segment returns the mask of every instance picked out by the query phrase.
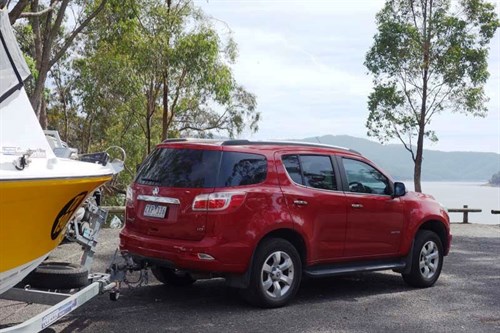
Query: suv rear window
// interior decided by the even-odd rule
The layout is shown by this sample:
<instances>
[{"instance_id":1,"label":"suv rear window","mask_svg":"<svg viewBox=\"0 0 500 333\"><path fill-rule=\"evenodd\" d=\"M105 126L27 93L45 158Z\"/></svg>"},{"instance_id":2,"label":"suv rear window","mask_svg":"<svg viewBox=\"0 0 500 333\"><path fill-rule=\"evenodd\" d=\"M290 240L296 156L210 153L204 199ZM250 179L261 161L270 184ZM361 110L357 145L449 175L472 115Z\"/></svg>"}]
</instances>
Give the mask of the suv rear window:
<instances>
[{"instance_id":1,"label":"suv rear window","mask_svg":"<svg viewBox=\"0 0 500 333\"><path fill-rule=\"evenodd\" d=\"M217 187L227 187L248 185L257 184L263 182L267 175L267 161L264 156L256 154L233 152L224 152L223 154L222 161L217 184Z\"/></svg>"},{"instance_id":2,"label":"suv rear window","mask_svg":"<svg viewBox=\"0 0 500 333\"><path fill-rule=\"evenodd\" d=\"M267 175L267 160L263 155L235 152L227 152L208 150L186 149L158 148L148 156L140 168L135 181L140 184L182 188L206 188L239 186L257 184L264 181Z\"/></svg>"},{"instance_id":3,"label":"suv rear window","mask_svg":"<svg viewBox=\"0 0 500 333\"><path fill-rule=\"evenodd\" d=\"M295 183L309 187L330 190L337 190L337 185L331 160L329 156L321 155L286 155L281 158L290 177Z\"/></svg>"}]
</instances>

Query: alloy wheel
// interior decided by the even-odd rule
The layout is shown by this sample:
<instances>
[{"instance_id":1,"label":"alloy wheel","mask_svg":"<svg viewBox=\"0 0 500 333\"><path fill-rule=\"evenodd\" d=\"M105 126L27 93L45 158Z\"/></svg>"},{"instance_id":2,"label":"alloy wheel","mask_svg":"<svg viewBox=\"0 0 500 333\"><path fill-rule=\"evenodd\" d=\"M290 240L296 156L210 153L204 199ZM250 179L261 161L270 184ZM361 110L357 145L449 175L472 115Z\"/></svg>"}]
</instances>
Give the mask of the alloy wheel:
<instances>
[{"instance_id":1,"label":"alloy wheel","mask_svg":"<svg viewBox=\"0 0 500 333\"><path fill-rule=\"evenodd\" d=\"M420 252L419 261L419 265L420 271L422 275L425 279L431 279L436 274L439 264L439 249L437 245L434 241L427 241L422 248Z\"/></svg>"},{"instance_id":2,"label":"alloy wheel","mask_svg":"<svg viewBox=\"0 0 500 333\"><path fill-rule=\"evenodd\" d=\"M280 298L286 295L289 291L292 285L294 277L294 265L292 260L286 252L280 251L276 251L269 255L266 260L265 260L261 270L261 286L267 295L272 298Z\"/></svg>"}]
</instances>

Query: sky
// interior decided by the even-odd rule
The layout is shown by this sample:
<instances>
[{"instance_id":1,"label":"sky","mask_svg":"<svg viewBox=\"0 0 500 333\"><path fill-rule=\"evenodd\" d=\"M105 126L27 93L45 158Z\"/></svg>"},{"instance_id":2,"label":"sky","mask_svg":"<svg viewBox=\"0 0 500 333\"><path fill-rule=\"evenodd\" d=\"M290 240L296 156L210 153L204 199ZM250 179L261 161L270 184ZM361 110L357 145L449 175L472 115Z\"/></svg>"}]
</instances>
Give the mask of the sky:
<instances>
[{"instance_id":1,"label":"sky","mask_svg":"<svg viewBox=\"0 0 500 333\"><path fill-rule=\"evenodd\" d=\"M213 21L222 36L231 34L238 45L239 56L233 68L236 80L248 90L257 96L258 110L263 114L257 134L246 130L240 137L257 140L274 139L297 139L325 135L348 135L366 138L367 98L372 88L372 80L363 64L365 55L372 44L376 32L375 15L382 7L384 2L379 0L289 0L285 1L279 0L198 0L194 1ZM430 129L435 130L439 138L439 143L426 142L426 149L449 151L479 151L500 153L500 34L498 30L490 45L489 66L490 78L486 86L486 92L490 99L488 106L489 112L487 118L478 118L452 113L441 114L433 118ZM499 14L500 0L495 0Z\"/></svg>"}]
</instances>

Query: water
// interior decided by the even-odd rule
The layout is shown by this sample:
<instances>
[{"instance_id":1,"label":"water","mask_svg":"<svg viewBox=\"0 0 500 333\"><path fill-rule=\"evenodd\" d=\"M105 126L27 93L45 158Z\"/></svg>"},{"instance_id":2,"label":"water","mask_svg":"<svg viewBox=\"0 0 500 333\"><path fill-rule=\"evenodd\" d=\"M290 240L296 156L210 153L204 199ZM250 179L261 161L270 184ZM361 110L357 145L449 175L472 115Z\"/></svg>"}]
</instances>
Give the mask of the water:
<instances>
[{"instance_id":1,"label":"water","mask_svg":"<svg viewBox=\"0 0 500 333\"><path fill-rule=\"evenodd\" d=\"M485 183L471 182L422 182L422 192L433 195L436 199L447 208L462 208L464 204L471 208L477 208L482 209L482 213L469 213L469 222L473 223L490 224L500 224L500 214L496 215L491 214L491 210L500 210L500 187L492 187L484 186ZM458 222L462 221L462 213L450 213L451 222ZM412 181L404 181L408 190L413 190L414 186Z\"/></svg>"}]
</instances>

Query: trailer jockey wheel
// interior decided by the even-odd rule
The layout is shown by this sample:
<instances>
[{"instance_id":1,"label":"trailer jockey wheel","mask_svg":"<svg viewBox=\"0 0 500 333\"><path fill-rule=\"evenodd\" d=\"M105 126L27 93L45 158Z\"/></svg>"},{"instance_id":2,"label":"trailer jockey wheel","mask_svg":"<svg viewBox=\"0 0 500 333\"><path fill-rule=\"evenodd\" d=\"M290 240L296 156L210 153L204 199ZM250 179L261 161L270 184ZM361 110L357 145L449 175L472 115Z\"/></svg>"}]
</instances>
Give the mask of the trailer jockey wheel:
<instances>
[{"instance_id":1,"label":"trailer jockey wheel","mask_svg":"<svg viewBox=\"0 0 500 333\"><path fill-rule=\"evenodd\" d=\"M119 299L120 293L119 291L109 292L109 297L111 301L117 301Z\"/></svg>"}]
</instances>

